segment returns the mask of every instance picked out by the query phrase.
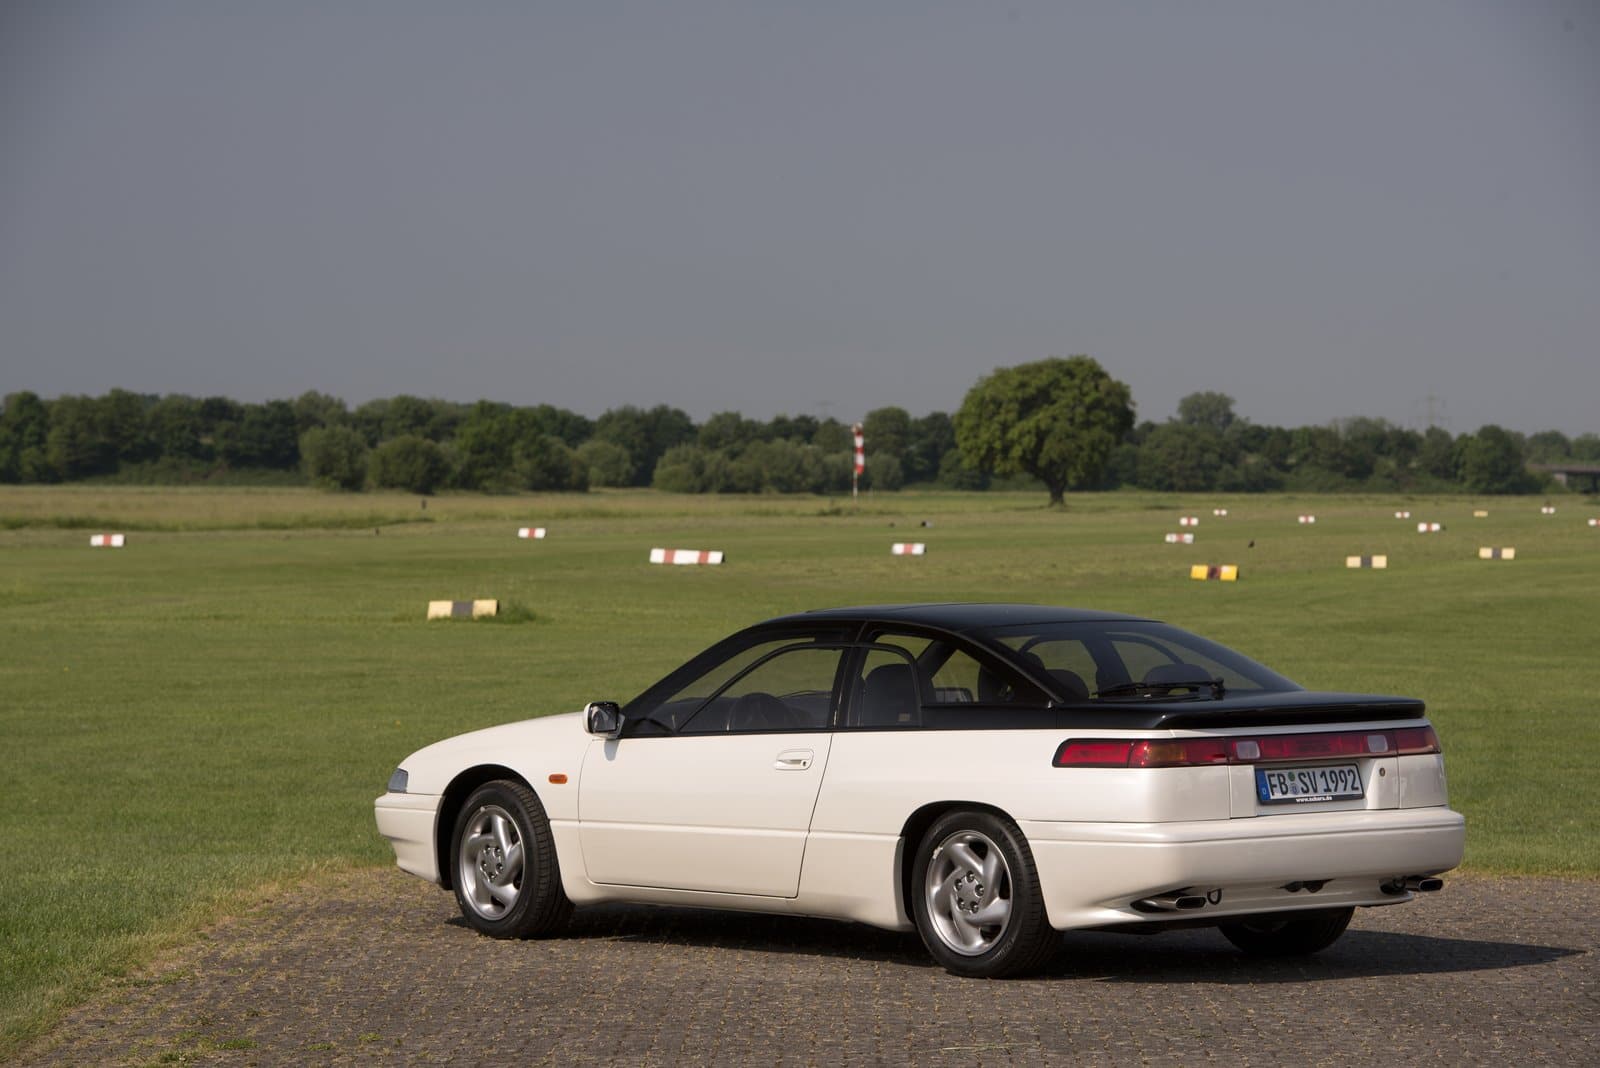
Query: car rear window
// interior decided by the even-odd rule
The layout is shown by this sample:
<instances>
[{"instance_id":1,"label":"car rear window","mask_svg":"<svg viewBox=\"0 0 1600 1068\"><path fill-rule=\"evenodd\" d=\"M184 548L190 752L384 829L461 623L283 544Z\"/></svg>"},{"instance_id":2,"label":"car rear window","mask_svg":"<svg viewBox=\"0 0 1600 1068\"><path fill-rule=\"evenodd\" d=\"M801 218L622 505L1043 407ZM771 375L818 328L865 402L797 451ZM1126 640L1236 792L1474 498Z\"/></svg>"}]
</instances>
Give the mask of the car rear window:
<instances>
[{"instance_id":1,"label":"car rear window","mask_svg":"<svg viewBox=\"0 0 1600 1068\"><path fill-rule=\"evenodd\" d=\"M1207 677L1221 679L1228 692L1286 692L1302 689L1297 684L1247 657L1210 640L1166 624L1146 621L1096 621L996 628L986 633L986 638L1021 661L1052 676L1060 687L1086 700L1098 700L1103 691L1145 680L1174 665L1191 665L1202 670Z\"/></svg>"}]
</instances>

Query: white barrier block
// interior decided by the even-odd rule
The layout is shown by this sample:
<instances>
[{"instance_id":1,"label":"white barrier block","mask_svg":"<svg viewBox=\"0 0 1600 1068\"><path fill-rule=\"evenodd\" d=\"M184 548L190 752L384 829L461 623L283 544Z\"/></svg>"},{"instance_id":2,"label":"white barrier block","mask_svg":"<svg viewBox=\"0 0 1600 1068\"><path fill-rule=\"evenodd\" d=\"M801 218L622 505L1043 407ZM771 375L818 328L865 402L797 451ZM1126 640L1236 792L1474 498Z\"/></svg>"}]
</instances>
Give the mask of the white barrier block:
<instances>
[{"instance_id":1,"label":"white barrier block","mask_svg":"<svg viewBox=\"0 0 1600 1068\"><path fill-rule=\"evenodd\" d=\"M1216 517L1224 517L1228 516L1228 509L1224 508L1213 509L1212 515Z\"/></svg>"},{"instance_id":2,"label":"white barrier block","mask_svg":"<svg viewBox=\"0 0 1600 1068\"><path fill-rule=\"evenodd\" d=\"M120 548L125 546L125 536L119 532L109 534L95 534L90 537L90 547L107 547Z\"/></svg>"},{"instance_id":3,"label":"white barrier block","mask_svg":"<svg viewBox=\"0 0 1600 1068\"><path fill-rule=\"evenodd\" d=\"M1420 533L1427 533L1440 532L1444 529L1443 524L1436 522L1419 522L1416 530Z\"/></svg>"},{"instance_id":4,"label":"white barrier block","mask_svg":"<svg viewBox=\"0 0 1600 1068\"><path fill-rule=\"evenodd\" d=\"M926 543L893 543L891 550L892 555L900 556L904 555L917 556L926 555Z\"/></svg>"},{"instance_id":5,"label":"white barrier block","mask_svg":"<svg viewBox=\"0 0 1600 1068\"><path fill-rule=\"evenodd\" d=\"M1301 515L1297 517L1297 522L1300 524L1315 524L1316 520L1316 515Z\"/></svg>"},{"instance_id":6,"label":"white barrier block","mask_svg":"<svg viewBox=\"0 0 1600 1068\"><path fill-rule=\"evenodd\" d=\"M1410 510L1403 510L1394 512L1394 517L1397 519L1409 519L1413 516Z\"/></svg>"},{"instance_id":7,"label":"white barrier block","mask_svg":"<svg viewBox=\"0 0 1600 1068\"><path fill-rule=\"evenodd\" d=\"M661 548L652 548L650 552L650 563L655 564L686 565L720 565L724 560L724 553L719 551Z\"/></svg>"},{"instance_id":8,"label":"white barrier block","mask_svg":"<svg viewBox=\"0 0 1600 1068\"><path fill-rule=\"evenodd\" d=\"M1164 536L1167 544L1194 544L1194 534L1186 532L1184 533L1168 533Z\"/></svg>"},{"instance_id":9,"label":"white barrier block","mask_svg":"<svg viewBox=\"0 0 1600 1068\"><path fill-rule=\"evenodd\" d=\"M542 527L523 527L518 529L517 535L519 539L544 539L546 536L546 529Z\"/></svg>"},{"instance_id":10,"label":"white barrier block","mask_svg":"<svg viewBox=\"0 0 1600 1068\"><path fill-rule=\"evenodd\" d=\"M479 599L477 600L454 600L430 601L428 605L427 619L469 618L473 619L498 615L498 599Z\"/></svg>"},{"instance_id":11,"label":"white barrier block","mask_svg":"<svg viewBox=\"0 0 1600 1068\"><path fill-rule=\"evenodd\" d=\"M1199 517L1191 516L1184 516L1179 519L1179 526L1192 527L1197 526L1199 522Z\"/></svg>"},{"instance_id":12,"label":"white barrier block","mask_svg":"<svg viewBox=\"0 0 1600 1068\"><path fill-rule=\"evenodd\" d=\"M1547 516L1556 514L1556 508L1553 506L1542 506L1540 510L1541 514Z\"/></svg>"}]
</instances>

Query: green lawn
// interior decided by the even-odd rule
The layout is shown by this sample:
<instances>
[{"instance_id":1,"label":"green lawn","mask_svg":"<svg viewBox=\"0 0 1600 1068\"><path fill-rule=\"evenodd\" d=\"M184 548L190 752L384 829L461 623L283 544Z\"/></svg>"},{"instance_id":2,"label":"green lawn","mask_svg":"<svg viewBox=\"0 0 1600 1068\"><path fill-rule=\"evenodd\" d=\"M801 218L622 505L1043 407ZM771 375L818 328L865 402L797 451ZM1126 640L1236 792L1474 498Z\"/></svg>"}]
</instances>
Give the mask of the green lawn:
<instances>
[{"instance_id":1,"label":"green lawn","mask_svg":"<svg viewBox=\"0 0 1600 1068\"><path fill-rule=\"evenodd\" d=\"M1600 506L1563 496L1557 517L1540 516L1538 499L1246 497L1195 499L1126 493L1072 498L1065 512L1043 509L1043 495L882 495L859 502L813 498L687 498L641 492L517 498L324 495L313 491L0 487L0 1057L98 984L268 884L323 867L388 863L389 850L372 829L371 803L400 757L431 740L479 726L579 707L590 698L624 699L719 636L768 615L824 605L923 600L1026 600L1153 614L1235 646L1309 687L1405 693L1426 699L1447 750L1453 803L1469 817L1468 866L1481 871L1600 875L1599 719L1587 705L1600 687L1600 530L1584 525ZM428 599L493 597L525 607L532 619L503 625L423 622ZM651 546L724 549L722 568L654 567L645 562ZM1189 581L1193 562L1240 564L1238 584ZM1162 544L1183 512L1202 517L1194 547ZM1346 571L1346 554L1388 553L1389 571ZM127 549L89 549L90 529L126 530ZM927 541L925 558L892 558L895 540ZM1478 546L1516 546L1512 562L1478 561ZM513 537L524 523L550 528L542 543ZM1445 521L1444 534L1417 535L1421 519Z\"/></svg>"}]
</instances>

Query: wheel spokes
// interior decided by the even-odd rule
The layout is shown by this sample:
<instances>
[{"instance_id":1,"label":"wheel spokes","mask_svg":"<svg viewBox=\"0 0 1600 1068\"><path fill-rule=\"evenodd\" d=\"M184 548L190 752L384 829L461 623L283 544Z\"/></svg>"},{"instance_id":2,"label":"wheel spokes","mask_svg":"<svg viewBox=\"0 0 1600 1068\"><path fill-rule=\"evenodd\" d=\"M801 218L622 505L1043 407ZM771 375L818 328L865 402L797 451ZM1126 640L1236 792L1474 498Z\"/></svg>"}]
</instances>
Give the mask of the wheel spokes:
<instances>
[{"instance_id":1,"label":"wheel spokes","mask_svg":"<svg viewBox=\"0 0 1600 1068\"><path fill-rule=\"evenodd\" d=\"M1002 898L981 906L977 912L970 914L970 919L973 924L981 926L991 926L998 925L1003 929L1010 917L1011 911L1011 901Z\"/></svg>"},{"instance_id":2,"label":"wheel spokes","mask_svg":"<svg viewBox=\"0 0 1600 1068\"><path fill-rule=\"evenodd\" d=\"M929 919L937 937L952 950L967 956L978 956L994 948L1006 932L1012 913L1009 870L998 844L976 831L960 831L948 837L934 852L925 872L925 896Z\"/></svg>"},{"instance_id":3,"label":"wheel spokes","mask_svg":"<svg viewBox=\"0 0 1600 1068\"><path fill-rule=\"evenodd\" d=\"M488 919L498 919L516 904L520 894L526 860L524 846L515 821L507 812L497 806L487 806L475 813L462 837L458 855L458 868L461 887L467 900L478 914Z\"/></svg>"}]
</instances>

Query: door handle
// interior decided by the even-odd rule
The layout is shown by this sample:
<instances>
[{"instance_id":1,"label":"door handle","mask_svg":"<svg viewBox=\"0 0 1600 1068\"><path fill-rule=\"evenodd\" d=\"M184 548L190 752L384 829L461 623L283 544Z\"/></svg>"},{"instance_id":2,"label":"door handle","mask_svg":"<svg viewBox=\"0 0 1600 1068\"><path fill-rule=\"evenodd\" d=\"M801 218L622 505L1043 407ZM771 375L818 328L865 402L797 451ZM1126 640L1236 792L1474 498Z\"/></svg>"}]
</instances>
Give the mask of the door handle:
<instances>
[{"instance_id":1,"label":"door handle","mask_svg":"<svg viewBox=\"0 0 1600 1068\"><path fill-rule=\"evenodd\" d=\"M794 749L780 752L775 760L774 767L779 770L794 770L801 771L809 769L814 758L814 751L807 749Z\"/></svg>"}]
</instances>

